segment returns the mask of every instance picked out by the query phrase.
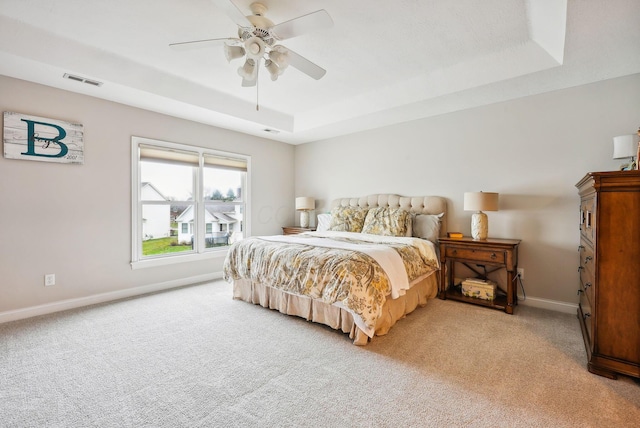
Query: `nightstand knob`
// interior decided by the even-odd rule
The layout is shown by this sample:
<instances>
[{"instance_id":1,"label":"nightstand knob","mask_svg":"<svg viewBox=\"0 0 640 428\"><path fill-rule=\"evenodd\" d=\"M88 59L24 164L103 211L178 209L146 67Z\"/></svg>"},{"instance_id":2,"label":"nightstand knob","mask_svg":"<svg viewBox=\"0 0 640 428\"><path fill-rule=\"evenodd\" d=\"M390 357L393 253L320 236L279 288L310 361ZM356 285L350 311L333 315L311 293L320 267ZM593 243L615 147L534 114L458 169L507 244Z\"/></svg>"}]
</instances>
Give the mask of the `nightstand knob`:
<instances>
[{"instance_id":1,"label":"nightstand knob","mask_svg":"<svg viewBox=\"0 0 640 428\"><path fill-rule=\"evenodd\" d=\"M592 286L592 283L588 282L585 284L585 289Z\"/></svg>"},{"instance_id":2,"label":"nightstand knob","mask_svg":"<svg viewBox=\"0 0 640 428\"><path fill-rule=\"evenodd\" d=\"M490 257L492 258L490 259L496 259L497 257L495 253L492 253Z\"/></svg>"},{"instance_id":3,"label":"nightstand knob","mask_svg":"<svg viewBox=\"0 0 640 428\"><path fill-rule=\"evenodd\" d=\"M457 250L455 249L453 249L452 254L455 255L457 254Z\"/></svg>"},{"instance_id":4,"label":"nightstand knob","mask_svg":"<svg viewBox=\"0 0 640 428\"><path fill-rule=\"evenodd\" d=\"M580 246L579 244L578 249L579 252L583 250L585 247L581 245Z\"/></svg>"},{"instance_id":5,"label":"nightstand knob","mask_svg":"<svg viewBox=\"0 0 640 428\"><path fill-rule=\"evenodd\" d=\"M577 293L578 295L582 292L584 291L582 289L578 289Z\"/></svg>"},{"instance_id":6,"label":"nightstand knob","mask_svg":"<svg viewBox=\"0 0 640 428\"><path fill-rule=\"evenodd\" d=\"M591 317L591 314L590 313L586 313L583 315L583 319L586 321L587 318Z\"/></svg>"},{"instance_id":7,"label":"nightstand knob","mask_svg":"<svg viewBox=\"0 0 640 428\"><path fill-rule=\"evenodd\" d=\"M578 268L578 272L579 272L584 269L582 266L579 266Z\"/></svg>"},{"instance_id":8,"label":"nightstand knob","mask_svg":"<svg viewBox=\"0 0 640 428\"><path fill-rule=\"evenodd\" d=\"M585 259L585 264L591 260L593 260L593 257L591 256L587 256Z\"/></svg>"}]
</instances>

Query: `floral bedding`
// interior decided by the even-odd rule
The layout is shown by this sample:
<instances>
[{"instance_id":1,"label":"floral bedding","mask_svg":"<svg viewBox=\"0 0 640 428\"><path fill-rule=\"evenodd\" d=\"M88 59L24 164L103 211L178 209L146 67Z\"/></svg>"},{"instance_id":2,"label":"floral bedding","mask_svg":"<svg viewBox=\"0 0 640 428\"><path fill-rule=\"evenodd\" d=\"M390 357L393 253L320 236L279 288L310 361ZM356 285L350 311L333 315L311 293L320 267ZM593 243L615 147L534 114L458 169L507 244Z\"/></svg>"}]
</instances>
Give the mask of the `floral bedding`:
<instances>
[{"instance_id":1,"label":"floral bedding","mask_svg":"<svg viewBox=\"0 0 640 428\"><path fill-rule=\"evenodd\" d=\"M284 237L252 237L232 244L225 261L223 270L224 280L249 279L287 292L310 297L330 304L339 303L355 315L359 316L367 329L373 329L377 320L380 316L385 299L391 294L392 286L389 276L374 258L363 252L344 248L346 242L351 247L369 247L373 244L385 246L396 252L404 265L409 283L425 276L439 268L434 243L416 238L381 236L357 233L356 232L312 232ZM322 247L308 244L319 237L323 240Z\"/></svg>"}]
</instances>

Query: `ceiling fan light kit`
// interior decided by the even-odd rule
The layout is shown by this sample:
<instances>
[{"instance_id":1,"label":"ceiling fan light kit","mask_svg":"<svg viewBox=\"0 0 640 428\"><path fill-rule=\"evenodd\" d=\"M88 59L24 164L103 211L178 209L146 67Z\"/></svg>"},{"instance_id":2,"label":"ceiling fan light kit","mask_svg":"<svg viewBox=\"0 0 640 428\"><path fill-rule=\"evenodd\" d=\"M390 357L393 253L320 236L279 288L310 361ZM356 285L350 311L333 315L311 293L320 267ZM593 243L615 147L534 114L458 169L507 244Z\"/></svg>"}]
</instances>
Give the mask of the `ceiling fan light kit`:
<instances>
[{"instance_id":1,"label":"ceiling fan light kit","mask_svg":"<svg viewBox=\"0 0 640 428\"><path fill-rule=\"evenodd\" d=\"M244 80L249 81L255 80L257 72L257 67L256 69L255 61L250 58L247 58L244 65L238 69L238 73Z\"/></svg>"},{"instance_id":2,"label":"ceiling fan light kit","mask_svg":"<svg viewBox=\"0 0 640 428\"><path fill-rule=\"evenodd\" d=\"M227 38L211 39L174 43L169 46L176 49L185 49L211 46L223 42L224 46L224 54L228 62L245 57L245 64L238 69L238 74L243 78L242 86L255 86L261 61L271 76L271 80L275 81L289 65L317 80L323 77L326 71L317 65L276 42L301 35L308 32L333 26L333 21L325 10L320 10L274 25L272 21L265 17L267 8L263 3L255 2L250 5L251 15L245 16L231 0L211 0L215 5L226 13L238 26L238 38Z\"/></svg>"},{"instance_id":3,"label":"ceiling fan light kit","mask_svg":"<svg viewBox=\"0 0 640 428\"><path fill-rule=\"evenodd\" d=\"M269 73L270 73L271 79L272 81L276 81L278 77L282 72L283 70L278 67L271 59L265 61L265 66Z\"/></svg>"},{"instance_id":4,"label":"ceiling fan light kit","mask_svg":"<svg viewBox=\"0 0 640 428\"><path fill-rule=\"evenodd\" d=\"M268 55L270 60L276 64L280 68L284 70L289 64L289 58L287 49L280 45L276 45L271 50Z\"/></svg>"},{"instance_id":5,"label":"ceiling fan light kit","mask_svg":"<svg viewBox=\"0 0 640 428\"><path fill-rule=\"evenodd\" d=\"M245 54L245 50L243 47L239 46L230 46L227 44L224 45L224 50L225 56L228 62L232 61L231 60L243 57Z\"/></svg>"}]
</instances>

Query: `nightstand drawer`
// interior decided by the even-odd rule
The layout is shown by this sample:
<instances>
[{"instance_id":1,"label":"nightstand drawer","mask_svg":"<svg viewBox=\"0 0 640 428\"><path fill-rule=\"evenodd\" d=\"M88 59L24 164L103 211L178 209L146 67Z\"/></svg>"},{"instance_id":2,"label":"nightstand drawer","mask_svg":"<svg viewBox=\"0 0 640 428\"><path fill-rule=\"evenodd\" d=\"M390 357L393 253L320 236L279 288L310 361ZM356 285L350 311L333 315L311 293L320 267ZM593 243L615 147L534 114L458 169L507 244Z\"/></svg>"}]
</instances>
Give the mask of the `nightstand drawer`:
<instances>
[{"instance_id":1,"label":"nightstand drawer","mask_svg":"<svg viewBox=\"0 0 640 428\"><path fill-rule=\"evenodd\" d=\"M469 260L475 262L488 262L501 264L505 264L505 255L504 251L496 251L480 249L459 248L453 247L446 247L446 258L453 258Z\"/></svg>"},{"instance_id":2,"label":"nightstand drawer","mask_svg":"<svg viewBox=\"0 0 640 428\"><path fill-rule=\"evenodd\" d=\"M284 226L286 227L282 227L283 233L285 235L299 234L299 233L315 231L316 229L315 227L311 228L306 228L295 226Z\"/></svg>"}]
</instances>

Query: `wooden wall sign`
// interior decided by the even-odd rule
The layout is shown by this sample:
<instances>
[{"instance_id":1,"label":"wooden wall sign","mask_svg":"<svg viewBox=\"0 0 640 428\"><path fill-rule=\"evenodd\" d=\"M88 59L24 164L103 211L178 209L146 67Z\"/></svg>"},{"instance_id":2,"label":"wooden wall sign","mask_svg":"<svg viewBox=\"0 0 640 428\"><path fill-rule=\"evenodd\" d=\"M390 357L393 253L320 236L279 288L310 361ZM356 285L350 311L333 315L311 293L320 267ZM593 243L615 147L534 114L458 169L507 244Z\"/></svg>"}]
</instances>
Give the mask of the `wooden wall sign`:
<instances>
[{"instance_id":1,"label":"wooden wall sign","mask_svg":"<svg viewBox=\"0 0 640 428\"><path fill-rule=\"evenodd\" d=\"M60 120L44 118L12 112L4 112L3 145L5 158L61 163L67 163L84 164L84 158L83 125L66 122Z\"/></svg>"}]
</instances>

